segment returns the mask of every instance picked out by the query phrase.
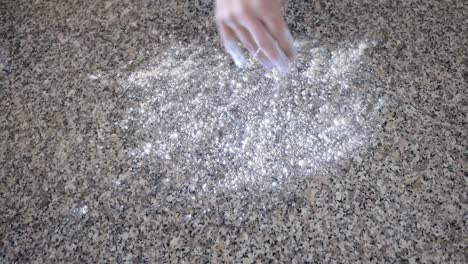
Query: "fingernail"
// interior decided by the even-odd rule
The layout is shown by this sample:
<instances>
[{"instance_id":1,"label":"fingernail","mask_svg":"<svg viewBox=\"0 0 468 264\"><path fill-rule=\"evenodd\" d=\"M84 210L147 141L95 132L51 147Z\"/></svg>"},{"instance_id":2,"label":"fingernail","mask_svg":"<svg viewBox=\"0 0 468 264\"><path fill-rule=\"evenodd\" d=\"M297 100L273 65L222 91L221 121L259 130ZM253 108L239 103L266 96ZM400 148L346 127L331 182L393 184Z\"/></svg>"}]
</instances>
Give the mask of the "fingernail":
<instances>
[{"instance_id":1,"label":"fingernail","mask_svg":"<svg viewBox=\"0 0 468 264\"><path fill-rule=\"evenodd\" d=\"M230 42L225 45L226 50L230 55L237 67L242 68L246 65L247 62L245 58L242 54L241 50L236 42Z\"/></svg>"},{"instance_id":2,"label":"fingernail","mask_svg":"<svg viewBox=\"0 0 468 264\"><path fill-rule=\"evenodd\" d=\"M278 59L275 62L275 64L278 70L281 74L286 74L288 70L289 65L289 61L285 54L281 51L280 50L280 55Z\"/></svg>"},{"instance_id":3,"label":"fingernail","mask_svg":"<svg viewBox=\"0 0 468 264\"><path fill-rule=\"evenodd\" d=\"M262 53L261 55L257 57L258 59L258 60L267 71L271 71L274 67L274 66L270 60Z\"/></svg>"}]
</instances>

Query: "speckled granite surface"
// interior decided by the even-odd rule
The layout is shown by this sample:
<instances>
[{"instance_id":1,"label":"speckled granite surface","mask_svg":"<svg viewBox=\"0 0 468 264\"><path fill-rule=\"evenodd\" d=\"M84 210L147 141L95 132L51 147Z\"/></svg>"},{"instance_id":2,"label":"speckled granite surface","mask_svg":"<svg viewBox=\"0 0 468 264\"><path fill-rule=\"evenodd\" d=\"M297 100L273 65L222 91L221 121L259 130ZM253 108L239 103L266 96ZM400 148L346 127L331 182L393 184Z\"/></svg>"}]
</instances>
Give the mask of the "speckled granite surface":
<instances>
[{"instance_id":1,"label":"speckled granite surface","mask_svg":"<svg viewBox=\"0 0 468 264\"><path fill-rule=\"evenodd\" d=\"M202 55L211 49L215 56L203 70L222 64L232 72L236 71L218 45L209 1L1 1L0 8L0 263L208 263L228 262L331 263L368 262L407 263L467 263L468 173L468 67L468 3L464 1L294 1L288 2L287 19L296 38L308 41L325 55L366 40L375 43L362 61L372 63L371 72L357 71L353 77L367 76L354 90L374 92L387 100L376 112L367 142L315 174L294 175L270 188L249 186L249 181L239 188L187 184L194 170L177 166L155 156L135 156L133 152L145 141L153 139L148 131L124 130L122 122L129 119L129 110L146 102L149 91L139 94L137 85L128 85L129 76L158 63L168 61L169 46L190 55L200 48ZM155 81L154 89L183 83L164 80ZM203 179L210 184L224 175L217 175ZM137 120L142 115L130 115Z\"/></svg>"}]
</instances>

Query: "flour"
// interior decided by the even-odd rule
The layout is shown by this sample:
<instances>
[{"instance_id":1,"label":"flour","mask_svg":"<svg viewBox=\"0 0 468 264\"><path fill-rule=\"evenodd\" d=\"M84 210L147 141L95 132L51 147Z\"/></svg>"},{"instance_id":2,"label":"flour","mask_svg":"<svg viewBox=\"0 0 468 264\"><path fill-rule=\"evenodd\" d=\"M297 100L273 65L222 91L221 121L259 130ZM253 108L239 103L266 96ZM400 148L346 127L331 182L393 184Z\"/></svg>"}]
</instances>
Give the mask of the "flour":
<instances>
[{"instance_id":1,"label":"flour","mask_svg":"<svg viewBox=\"0 0 468 264\"><path fill-rule=\"evenodd\" d=\"M360 92L359 86L364 81L372 81L370 60L365 56L369 43L363 42L330 51L307 42L302 42L299 59L288 75L268 74L251 62L245 71L234 68L224 54L206 47L193 45L172 47L140 69L133 72L122 83L127 89L129 97L141 101L138 107L129 109L128 114L119 125L126 130L130 138L142 144L131 151L134 158L160 166L167 174L165 178L179 186L191 186L201 192L212 190L229 190L241 188L268 188L275 187L292 177L306 177L324 173L338 161L352 156L354 152L367 144L372 132L373 116L378 106L378 98Z\"/></svg>"}]
</instances>

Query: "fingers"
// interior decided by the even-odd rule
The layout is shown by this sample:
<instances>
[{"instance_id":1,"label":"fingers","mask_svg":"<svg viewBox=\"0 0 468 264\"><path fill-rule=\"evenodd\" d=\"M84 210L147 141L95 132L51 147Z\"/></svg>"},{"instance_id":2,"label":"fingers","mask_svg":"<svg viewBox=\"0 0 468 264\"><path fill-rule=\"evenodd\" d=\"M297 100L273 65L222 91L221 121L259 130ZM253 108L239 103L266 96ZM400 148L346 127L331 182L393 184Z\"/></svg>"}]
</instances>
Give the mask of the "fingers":
<instances>
[{"instance_id":1,"label":"fingers","mask_svg":"<svg viewBox=\"0 0 468 264\"><path fill-rule=\"evenodd\" d=\"M294 42L291 34L287 28L287 26L279 13L278 15L266 17L263 21L267 28L270 33L277 42L282 50L283 50L288 58L292 61L297 57L297 51L294 45Z\"/></svg>"},{"instance_id":2,"label":"fingers","mask_svg":"<svg viewBox=\"0 0 468 264\"><path fill-rule=\"evenodd\" d=\"M281 15L281 4L280 0L275 1L271 0L260 0L256 1L246 0L234 0L230 1L220 0L216 0L216 18L218 29L225 47L237 66L244 67L247 62L243 55L237 41L243 45L267 70L277 68L279 72L283 74L287 72L290 62L296 58L297 52L294 46L292 38Z\"/></svg>"},{"instance_id":3,"label":"fingers","mask_svg":"<svg viewBox=\"0 0 468 264\"><path fill-rule=\"evenodd\" d=\"M229 24L240 41L246 48L250 53L252 55L261 63L264 68L268 71L272 70L274 66L265 55L262 51L256 52L258 51L258 47L250 33L242 26L238 24L232 23Z\"/></svg>"},{"instance_id":4,"label":"fingers","mask_svg":"<svg viewBox=\"0 0 468 264\"><path fill-rule=\"evenodd\" d=\"M220 33L223 44L226 50L233 60L237 67L242 68L248 63L242 53L241 49L238 44L236 38L236 36L233 30L223 23L219 22L217 25L219 33Z\"/></svg>"},{"instance_id":5,"label":"fingers","mask_svg":"<svg viewBox=\"0 0 468 264\"><path fill-rule=\"evenodd\" d=\"M274 38L273 38L264 24L257 19L249 16L246 16L241 23L250 32L256 43L259 48L276 67L280 73L284 74L288 71L289 60Z\"/></svg>"},{"instance_id":6,"label":"fingers","mask_svg":"<svg viewBox=\"0 0 468 264\"><path fill-rule=\"evenodd\" d=\"M236 35L239 40L248 51L252 54L257 50L257 46L254 40L248 31L240 25L229 21L228 25Z\"/></svg>"}]
</instances>

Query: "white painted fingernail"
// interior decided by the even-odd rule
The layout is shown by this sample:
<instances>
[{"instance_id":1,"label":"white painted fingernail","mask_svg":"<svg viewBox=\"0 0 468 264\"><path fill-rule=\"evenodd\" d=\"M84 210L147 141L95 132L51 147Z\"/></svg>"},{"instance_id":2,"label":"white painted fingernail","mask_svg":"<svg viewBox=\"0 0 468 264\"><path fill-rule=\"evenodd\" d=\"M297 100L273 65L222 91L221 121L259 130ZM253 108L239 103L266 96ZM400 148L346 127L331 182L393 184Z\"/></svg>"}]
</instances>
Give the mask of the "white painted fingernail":
<instances>
[{"instance_id":1,"label":"white painted fingernail","mask_svg":"<svg viewBox=\"0 0 468 264\"><path fill-rule=\"evenodd\" d=\"M242 68L247 64L247 62L245 58L242 54L241 50L239 46L236 42L230 42L225 45L225 47L227 52L229 53L237 67Z\"/></svg>"},{"instance_id":2,"label":"white painted fingernail","mask_svg":"<svg viewBox=\"0 0 468 264\"><path fill-rule=\"evenodd\" d=\"M280 53L279 58L275 61L275 65L280 73L282 74L286 74L288 70L289 65L289 61L285 54L280 50L279 51Z\"/></svg>"},{"instance_id":3,"label":"white painted fingernail","mask_svg":"<svg viewBox=\"0 0 468 264\"><path fill-rule=\"evenodd\" d=\"M282 74L286 74L288 70L289 64L287 61L282 60L278 60L276 64L277 67L279 72Z\"/></svg>"},{"instance_id":4,"label":"white painted fingernail","mask_svg":"<svg viewBox=\"0 0 468 264\"><path fill-rule=\"evenodd\" d=\"M266 71L271 71L274 67L273 63L268 59L260 49L259 49L254 53L253 57L263 66Z\"/></svg>"}]
</instances>

